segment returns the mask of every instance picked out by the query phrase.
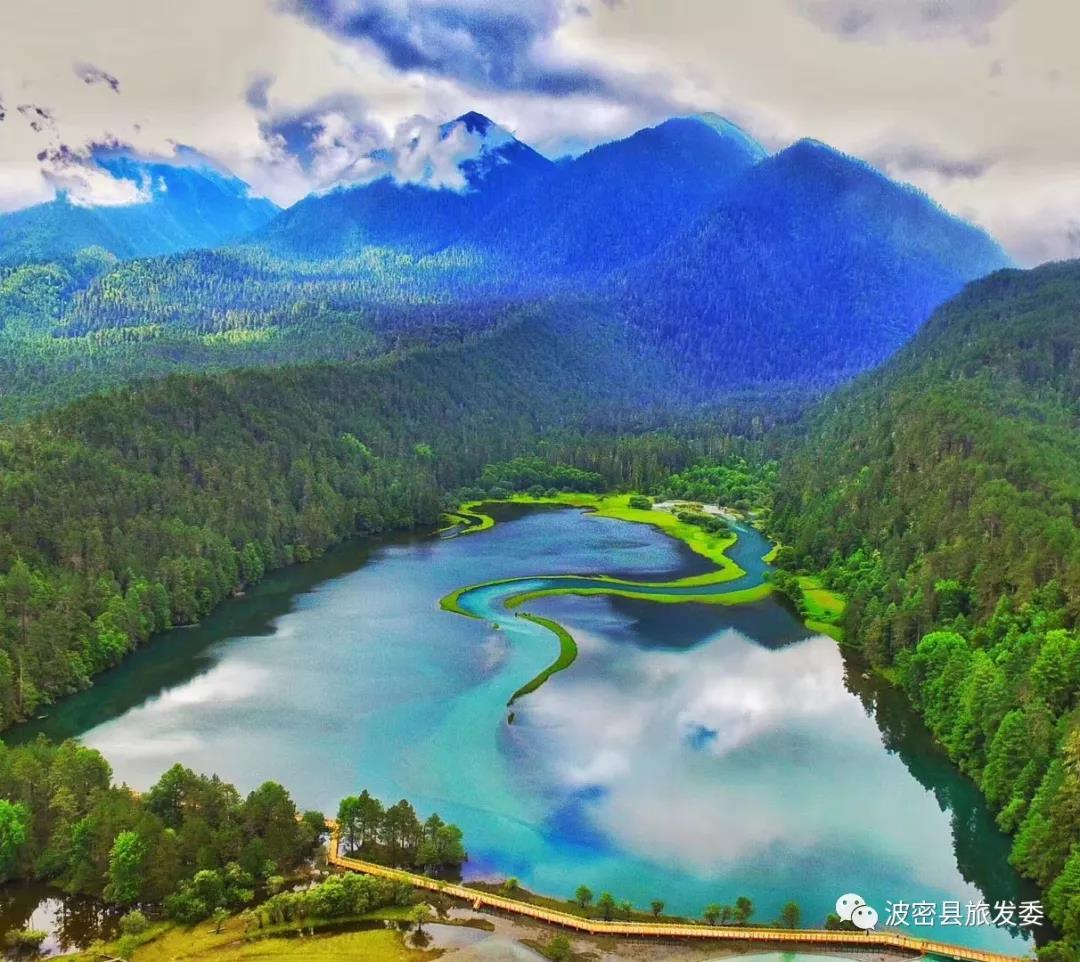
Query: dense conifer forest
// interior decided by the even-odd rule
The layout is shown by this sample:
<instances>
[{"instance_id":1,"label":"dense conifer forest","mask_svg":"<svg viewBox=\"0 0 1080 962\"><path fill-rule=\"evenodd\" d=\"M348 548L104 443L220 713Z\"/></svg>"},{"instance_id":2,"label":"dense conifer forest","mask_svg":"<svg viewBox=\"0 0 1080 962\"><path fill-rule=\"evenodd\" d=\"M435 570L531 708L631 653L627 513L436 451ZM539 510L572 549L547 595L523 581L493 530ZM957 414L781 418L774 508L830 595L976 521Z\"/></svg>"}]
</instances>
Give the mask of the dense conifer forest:
<instances>
[{"instance_id":1,"label":"dense conifer forest","mask_svg":"<svg viewBox=\"0 0 1080 962\"><path fill-rule=\"evenodd\" d=\"M289 368L211 376L177 376L92 397L3 428L0 444L0 724L33 716L44 703L78 689L158 631L198 620L225 597L260 579L267 570L310 558L348 535L436 524L449 492L476 479L487 462L530 449L544 439L584 437L653 418L639 396L665 397L665 367L649 358L630 358L612 328L594 327L587 341L561 334L559 318L531 314L515 317L486 339L358 364ZM678 464L685 463L692 446L678 443Z\"/></svg>"},{"instance_id":2,"label":"dense conifer forest","mask_svg":"<svg viewBox=\"0 0 1080 962\"><path fill-rule=\"evenodd\" d=\"M1071 940L1080 938L1080 449L1080 264L1070 262L1025 272L1005 271L972 285L935 315L910 345L887 365L822 403L805 438L782 461L773 525L786 545L777 561L789 567L823 573L826 583L847 594L846 633L872 663L902 687L950 756L978 782L1004 830L1016 833L1012 862L1045 889L1050 917Z\"/></svg>"},{"instance_id":3,"label":"dense conifer forest","mask_svg":"<svg viewBox=\"0 0 1080 962\"><path fill-rule=\"evenodd\" d=\"M115 904L159 903L171 898L176 915L192 921L224 906L242 906L268 877L294 873L309 857L326 824L318 812L302 817L284 787L268 782L243 799L232 785L174 766L143 796L113 782L109 764L98 752L69 741L56 747L41 739L24 747L0 747L0 823L5 844L0 852L0 874L5 880L14 877L48 879L74 893L98 895Z\"/></svg>"},{"instance_id":4,"label":"dense conifer forest","mask_svg":"<svg viewBox=\"0 0 1080 962\"><path fill-rule=\"evenodd\" d=\"M142 795L113 782L110 766L101 753L70 740L56 747L40 739L19 747L0 746L0 882L15 878L43 880L70 894L92 896L125 913L119 920L118 955L127 959L150 924L147 915L169 918L184 926L241 912L258 928L287 920L357 916L387 905L409 905L416 899L409 884L349 874L333 876L316 885L302 885L320 872L317 851L328 830L323 813L299 811L285 787L268 781L243 797L233 785L175 764ZM467 858L460 829L433 813L423 820L405 798L387 806L366 792L342 800L339 816L345 838L367 859L437 875L457 872Z\"/></svg>"}]
</instances>

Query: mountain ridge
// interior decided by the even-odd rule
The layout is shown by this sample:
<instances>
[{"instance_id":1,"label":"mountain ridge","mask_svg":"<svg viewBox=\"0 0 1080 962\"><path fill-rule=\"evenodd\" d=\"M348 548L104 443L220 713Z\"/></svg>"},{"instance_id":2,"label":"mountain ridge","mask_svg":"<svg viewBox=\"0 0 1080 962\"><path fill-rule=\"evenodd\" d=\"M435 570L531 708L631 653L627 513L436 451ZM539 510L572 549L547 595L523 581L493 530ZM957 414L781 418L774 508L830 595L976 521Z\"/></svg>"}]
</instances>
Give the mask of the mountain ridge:
<instances>
[{"instance_id":1,"label":"mountain ridge","mask_svg":"<svg viewBox=\"0 0 1080 962\"><path fill-rule=\"evenodd\" d=\"M634 265L617 279L632 320L656 337L672 341L683 354L726 364L737 378L755 344L790 344L791 350L766 357L758 366L769 379L789 380L803 372L818 372L823 384L835 383L881 362L910 337L933 309L972 280L1013 263L998 244L983 231L948 213L920 191L892 180L868 164L817 141L803 140L750 166L714 208L659 250L654 258Z\"/></svg>"},{"instance_id":2,"label":"mountain ridge","mask_svg":"<svg viewBox=\"0 0 1080 962\"><path fill-rule=\"evenodd\" d=\"M448 311L457 332L495 306L557 299L566 308L584 300L625 326L644 353L661 352L671 359L689 397L718 397L745 390L816 391L843 381L880 362L910 338L935 307L971 280L1011 263L996 242L917 191L822 143L805 139L772 156L732 123L710 115L673 118L559 164L551 163L482 114L471 111L439 127L420 122L382 161L390 172L371 182L310 196L279 215L239 246L111 265L99 259L46 274L14 271L0 277L0 328L8 337L34 335L70 354L82 336L113 345L132 340L213 339L210 350L197 343L176 353L183 363L217 365L233 344L287 342L298 358L350 358L373 343L418 342L421 330L438 339ZM236 355L270 365L282 352L274 347ZM122 369L128 371L138 358L129 353ZM411 171L421 183L401 181Z\"/></svg>"},{"instance_id":3,"label":"mountain ridge","mask_svg":"<svg viewBox=\"0 0 1080 962\"><path fill-rule=\"evenodd\" d=\"M106 151L94 154L94 165L114 178L134 183L142 194L139 202L122 205L92 205L73 202L68 191L62 189L52 201L0 215L0 265L32 261L42 262L69 257L86 248L99 247L121 258L164 255L202 247L215 247L241 239L270 219L279 209L271 201L253 196L249 185L202 162L192 164L147 160L121 151Z\"/></svg>"},{"instance_id":4,"label":"mountain ridge","mask_svg":"<svg viewBox=\"0 0 1080 962\"><path fill-rule=\"evenodd\" d=\"M376 161L377 175L360 184L340 184L326 192L309 195L281 213L250 238L249 243L286 256L342 257L359 253L367 246L421 255L437 251L453 241L463 226L483 216L520 182L543 176L553 167L552 163L481 113L468 112L438 127L438 141L428 142L416 135L397 151L381 151Z\"/></svg>"},{"instance_id":5,"label":"mountain ridge","mask_svg":"<svg viewBox=\"0 0 1080 962\"><path fill-rule=\"evenodd\" d=\"M719 199L735 177L765 157L764 149L733 124L696 116L674 117L622 139L601 144L556 169L534 190L517 191L458 240L453 250L494 256L505 270L573 276L614 270L654 250L681 227L700 216Z\"/></svg>"}]
</instances>

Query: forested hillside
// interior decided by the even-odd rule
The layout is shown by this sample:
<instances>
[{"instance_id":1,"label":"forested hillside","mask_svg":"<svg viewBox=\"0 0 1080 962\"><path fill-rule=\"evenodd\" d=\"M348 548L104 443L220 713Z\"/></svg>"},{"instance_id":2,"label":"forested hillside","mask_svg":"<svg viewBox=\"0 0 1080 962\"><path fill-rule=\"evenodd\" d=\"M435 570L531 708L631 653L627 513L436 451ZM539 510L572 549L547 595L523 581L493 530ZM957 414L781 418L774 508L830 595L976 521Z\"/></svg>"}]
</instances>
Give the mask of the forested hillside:
<instances>
[{"instance_id":1,"label":"forested hillside","mask_svg":"<svg viewBox=\"0 0 1080 962\"><path fill-rule=\"evenodd\" d=\"M669 399L667 371L645 357L630 355L610 328L594 322L586 340L563 328L565 318L533 314L510 319L486 338L362 364L288 368L203 377L179 376L94 397L0 430L0 726L33 715L42 704L86 685L91 677L161 629L198 620L225 596L261 578L265 570L308 558L351 534L436 523L447 491L475 478L487 462L526 451L542 437L647 417L641 398Z\"/></svg>"},{"instance_id":2,"label":"forested hillside","mask_svg":"<svg viewBox=\"0 0 1080 962\"><path fill-rule=\"evenodd\" d=\"M270 261L232 251L201 251L173 257L119 263L98 247L63 261L0 269L0 420L6 420L122 383L185 371L274 366L323 361L352 361L474 336L490 329L507 311L502 302L378 301L361 265L343 260L320 268L297 265L286 270Z\"/></svg>"},{"instance_id":3,"label":"forested hillside","mask_svg":"<svg viewBox=\"0 0 1080 962\"><path fill-rule=\"evenodd\" d=\"M636 325L680 356L690 378L710 377L720 367L729 380L756 382L812 382L829 386L885 360L913 334L936 307L970 281L1011 263L989 235L948 214L922 193L892 181L864 163L814 141L802 141L750 168L713 210L648 260L637 264L621 278L615 302Z\"/></svg>"},{"instance_id":4,"label":"forested hillside","mask_svg":"<svg viewBox=\"0 0 1080 962\"><path fill-rule=\"evenodd\" d=\"M847 633L871 661L899 681L950 755L978 782L1005 829L1016 833L1013 863L1046 889L1050 917L1072 939L1080 938L1080 359L1080 263L1071 261L1026 272L1004 271L976 284L938 311L917 338L893 361L825 401L803 444L783 465L773 521L787 547L778 560L789 566L824 572L826 582L848 594Z\"/></svg>"}]
</instances>

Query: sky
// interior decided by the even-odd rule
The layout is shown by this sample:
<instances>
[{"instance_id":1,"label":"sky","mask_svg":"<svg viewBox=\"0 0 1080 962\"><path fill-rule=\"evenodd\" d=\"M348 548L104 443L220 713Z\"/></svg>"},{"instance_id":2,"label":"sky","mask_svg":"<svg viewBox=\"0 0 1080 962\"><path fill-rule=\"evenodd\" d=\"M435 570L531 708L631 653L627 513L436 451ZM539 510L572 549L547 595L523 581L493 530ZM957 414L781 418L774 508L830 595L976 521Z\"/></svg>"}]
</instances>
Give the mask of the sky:
<instances>
[{"instance_id":1,"label":"sky","mask_svg":"<svg viewBox=\"0 0 1080 962\"><path fill-rule=\"evenodd\" d=\"M49 200L61 188L79 203L124 204L145 199L133 181L114 181L88 160L94 147L116 144L159 159L197 153L285 207L312 191L373 176L370 153L407 142L466 110L481 111L548 156L576 153L674 115L711 110L739 124L771 151L805 137L815 137L924 189L947 209L990 230L1022 265L1080 255L1080 26L1080 4L1073 0L188 0L0 0L0 211Z\"/></svg>"}]
</instances>

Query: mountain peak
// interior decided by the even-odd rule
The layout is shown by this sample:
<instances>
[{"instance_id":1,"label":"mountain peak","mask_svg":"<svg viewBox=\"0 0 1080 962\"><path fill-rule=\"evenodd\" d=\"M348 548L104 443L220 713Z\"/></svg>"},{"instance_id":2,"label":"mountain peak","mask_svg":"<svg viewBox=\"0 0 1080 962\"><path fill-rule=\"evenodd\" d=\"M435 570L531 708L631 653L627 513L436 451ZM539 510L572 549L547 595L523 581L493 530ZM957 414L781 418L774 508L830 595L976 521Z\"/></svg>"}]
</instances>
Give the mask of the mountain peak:
<instances>
[{"instance_id":1,"label":"mountain peak","mask_svg":"<svg viewBox=\"0 0 1080 962\"><path fill-rule=\"evenodd\" d=\"M440 136L444 139L456 132L462 132L476 139L480 144L499 145L516 141L513 135L503 127L486 116L474 111L469 111L449 121L442 123L439 128Z\"/></svg>"},{"instance_id":2,"label":"mountain peak","mask_svg":"<svg viewBox=\"0 0 1080 962\"><path fill-rule=\"evenodd\" d=\"M777 158L797 159L815 163L823 163L848 164L868 168L870 165L863 161L848 155L826 143L813 138L802 138L777 153Z\"/></svg>"},{"instance_id":3,"label":"mountain peak","mask_svg":"<svg viewBox=\"0 0 1080 962\"><path fill-rule=\"evenodd\" d=\"M368 155L376 175L366 182L341 184L303 199L275 220L261 235L262 241L285 252L336 256L375 247L425 254L443 249L488 213L500 201L534 177L547 175L555 166L500 125L478 112L471 111L439 124L418 117L409 136Z\"/></svg>"},{"instance_id":4,"label":"mountain peak","mask_svg":"<svg viewBox=\"0 0 1080 962\"><path fill-rule=\"evenodd\" d=\"M965 265L957 271L967 281L1013 263L1011 259L991 236L982 229L951 213L918 187L892 178L868 162L815 139L804 138L774 155L752 172L758 179L758 185L766 188L765 198L775 197L776 192L787 193L797 186L819 212L826 203L842 203L850 213L858 211L871 219L877 236L890 238L900 250L918 244L927 252L936 251L948 266Z\"/></svg>"},{"instance_id":5,"label":"mountain peak","mask_svg":"<svg viewBox=\"0 0 1080 962\"><path fill-rule=\"evenodd\" d=\"M883 181L903 186L867 161L844 151L820 140L812 138L802 138L772 156L776 159L786 163L794 162L805 166L837 171L844 170L859 171Z\"/></svg>"},{"instance_id":6,"label":"mountain peak","mask_svg":"<svg viewBox=\"0 0 1080 962\"><path fill-rule=\"evenodd\" d=\"M803 138L771 156L763 167L775 168L775 176L782 178L809 179L833 183L835 187L875 184L881 189L911 190L907 186L890 180L887 176L862 159L849 155L819 140L811 138Z\"/></svg>"},{"instance_id":7,"label":"mountain peak","mask_svg":"<svg viewBox=\"0 0 1080 962\"><path fill-rule=\"evenodd\" d=\"M828 144L818 139L810 137L804 137L789 146L788 150L796 150L806 152L811 152L816 151L828 154L838 154L842 156L846 156L840 151Z\"/></svg>"},{"instance_id":8,"label":"mountain peak","mask_svg":"<svg viewBox=\"0 0 1080 962\"><path fill-rule=\"evenodd\" d=\"M468 132L484 135L493 127L498 127L491 119L480 113L475 111L468 111L454 119L451 124L463 124Z\"/></svg>"},{"instance_id":9,"label":"mountain peak","mask_svg":"<svg viewBox=\"0 0 1080 962\"><path fill-rule=\"evenodd\" d=\"M669 118L653 126L638 131L623 141L616 141L614 145L634 143L651 151L660 148L687 151L700 157L721 156L739 166L752 166L767 156L766 150L737 125L714 114L696 114ZM603 150L610 145L601 145L595 150Z\"/></svg>"},{"instance_id":10,"label":"mountain peak","mask_svg":"<svg viewBox=\"0 0 1080 962\"><path fill-rule=\"evenodd\" d=\"M474 189L509 168L515 168L516 175L550 169L551 163L527 145L520 141L507 129L476 111L469 111L442 125L439 130L441 140L446 141L456 138L457 150L454 160L464 179L464 187Z\"/></svg>"},{"instance_id":11,"label":"mountain peak","mask_svg":"<svg viewBox=\"0 0 1080 962\"><path fill-rule=\"evenodd\" d=\"M721 136L734 142L745 148L748 153L757 156L759 160L767 155L765 148L740 126L729 120L713 112L699 112L679 119L698 122L711 129Z\"/></svg>"}]
</instances>

